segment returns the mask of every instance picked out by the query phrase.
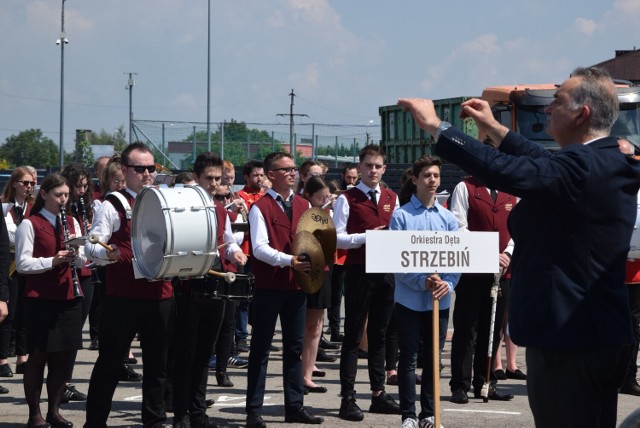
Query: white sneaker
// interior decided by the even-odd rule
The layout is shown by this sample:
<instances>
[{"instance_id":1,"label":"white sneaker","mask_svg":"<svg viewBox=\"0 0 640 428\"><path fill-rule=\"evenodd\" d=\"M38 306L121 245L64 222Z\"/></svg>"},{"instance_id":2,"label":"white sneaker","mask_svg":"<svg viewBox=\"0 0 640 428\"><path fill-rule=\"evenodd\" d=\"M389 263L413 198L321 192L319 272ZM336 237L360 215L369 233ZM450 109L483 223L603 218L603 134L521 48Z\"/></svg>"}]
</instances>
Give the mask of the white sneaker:
<instances>
[{"instance_id":1,"label":"white sneaker","mask_svg":"<svg viewBox=\"0 0 640 428\"><path fill-rule=\"evenodd\" d=\"M435 428L435 423L434 416L431 416L420 420L419 424L419 428ZM444 428L441 423L439 428Z\"/></svg>"},{"instance_id":2,"label":"white sneaker","mask_svg":"<svg viewBox=\"0 0 640 428\"><path fill-rule=\"evenodd\" d=\"M406 418L403 422L401 427L404 428L418 428L418 423L417 419L411 418Z\"/></svg>"}]
</instances>

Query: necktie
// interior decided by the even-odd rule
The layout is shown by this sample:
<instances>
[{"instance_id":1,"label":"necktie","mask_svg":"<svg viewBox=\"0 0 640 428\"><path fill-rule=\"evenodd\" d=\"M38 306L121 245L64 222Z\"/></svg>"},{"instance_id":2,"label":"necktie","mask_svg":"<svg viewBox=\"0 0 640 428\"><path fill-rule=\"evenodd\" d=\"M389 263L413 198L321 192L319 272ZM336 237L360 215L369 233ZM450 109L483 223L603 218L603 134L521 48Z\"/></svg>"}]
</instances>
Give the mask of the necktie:
<instances>
[{"instance_id":1,"label":"necktie","mask_svg":"<svg viewBox=\"0 0 640 428\"><path fill-rule=\"evenodd\" d=\"M494 202L496 201L498 192L496 190L492 189L490 189L490 194Z\"/></svg>"},{"instance_id":2,"label":"necktie","mask_svg":"<svg viewBox=\"0 0 640 428\"><path fill-rule=\"evenodd\" d=\"M372 190L367 193L370 195L370 198L374 205L377 207L378 203L377 202L376 191Z\"/></svg>"},{"instance_id":3,"label":"necktie","mask_svg":"<svg viewBox=\"0 0 640 428\"><path fill-rule=\"evenodd\" d=\"M24 213L23 208L16 205L14 205L13 208L16 219L16 225L18 225L22 222L24 215Z\"/></svg>"},{"instance_id":4,"label":"necktie","mask_svg":"<svg viewBox=\"0 0 640 428\"><path fill-rule=\"evenodd\" d=\"M292 219L292 202L288 200L284 200L279 194L278 199L281 202L285 212L285 213L291 222Z\"/></svg>"}]
</instances>

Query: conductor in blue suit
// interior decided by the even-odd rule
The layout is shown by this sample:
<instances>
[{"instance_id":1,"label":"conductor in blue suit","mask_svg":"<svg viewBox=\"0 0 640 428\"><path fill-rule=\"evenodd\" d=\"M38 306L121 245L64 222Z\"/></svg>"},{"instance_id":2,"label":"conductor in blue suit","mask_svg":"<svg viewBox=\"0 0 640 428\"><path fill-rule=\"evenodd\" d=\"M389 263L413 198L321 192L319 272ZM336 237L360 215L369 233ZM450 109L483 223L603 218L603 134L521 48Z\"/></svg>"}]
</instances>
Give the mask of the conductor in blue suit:
<instances>
[{"instance_id":1,"label":"conductor in blue suit","mask_svg":"<svg viewBox=\"0 0 640 428\"><path fill-rule=\"evenodd\" d=\"M512 265L512 290L509 316L511 337L519 346L526 346L527 384L529 402L537 427L616 427L617 391L621 384L633 337L628 301L624 284L625 264L636 213L636 198L640 184L640 164L619 151L617 139L608 135L618 115L618 100L613 82L607 72L594 68L578 68L557 90L553 101L545 110L548 120L548 132L561 148L553 154L495 121L488 103L474 98L463 103L463 113L473 118L481 131L494 142L495 148L484 145L437 118L432 101L417 99L400 99L399 104L412 112L417 123L434 137L436 154L453 162L491 187L517 196L522 199L509 216L509 229L515 243Z\"/></svg>"}]
</instances>

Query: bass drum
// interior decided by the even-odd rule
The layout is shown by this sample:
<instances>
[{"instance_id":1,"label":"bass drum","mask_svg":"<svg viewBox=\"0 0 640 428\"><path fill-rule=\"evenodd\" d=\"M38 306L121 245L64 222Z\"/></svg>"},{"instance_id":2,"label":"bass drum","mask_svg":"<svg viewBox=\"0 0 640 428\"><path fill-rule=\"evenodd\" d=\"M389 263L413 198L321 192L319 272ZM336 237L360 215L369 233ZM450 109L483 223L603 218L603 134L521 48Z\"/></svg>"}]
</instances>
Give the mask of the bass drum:
<instances>
[{"instance_id":1,"label":"bass drum","mask_svg":"<svg viewBox=\"0 0 640 428\"><path fill-rule=\"evenodd\" d=\"M217 256L216 216L214 207L208 194L198 185L176 188L160 188L146 187L138 195L134 203L132 219L132 246L134 261L141 275L150 280L156 280L177 277L196 277L204 275L212 266Z\"/></svg>"}]
</instances>

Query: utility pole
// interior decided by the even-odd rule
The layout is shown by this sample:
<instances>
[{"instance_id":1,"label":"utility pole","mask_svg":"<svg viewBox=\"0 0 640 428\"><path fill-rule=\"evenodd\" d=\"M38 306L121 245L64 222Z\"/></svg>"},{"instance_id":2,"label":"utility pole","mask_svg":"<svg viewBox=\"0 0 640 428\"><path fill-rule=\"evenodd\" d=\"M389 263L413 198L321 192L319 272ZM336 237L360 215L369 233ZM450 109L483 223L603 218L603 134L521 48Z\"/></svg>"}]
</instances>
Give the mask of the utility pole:
<instances>
[{"instance_id":1,"label":"utility pole","mask_svg":"<svg viewBox=\"0 0 640 428\"><path fill-rule=\"evenodd\" d=\"M295 94L293 88L289 96L291 97L290 106L290 114L277 114L277 116L289 116L290 122L290 152L295 161L296 151L295 153L294 131L294 116L301 116L308 117L308 114L293 114L294 100Z\"/></svg>"},{"instance_id":2,"label":"utility pole","mask_svg":"<svg viewBox=\"0 0 640 428\"><path fill-rule=\"evenodd\" d=\"M129 78L127 84L124 89L129 91L129 144L133 143L132 142L133 123L133 119L132 100L133 86L135 86L136 82L133 78L133 76L138 74L135 72L125 72L124 75L128 74Z\"/></svg>"},{"instance_id":3,"label":"utility pole","mask_svg":"<svg viewBox=\"0 0 640 428\"><path fill-rule=\"evenodd\" d=\"M210 85L211 81L211 17L211 0L208 0L208 22L207 45L207 110L206 114L207 128L207 151L211 152L211 143L210 120L210 113L211 91Z\"/></svg>"},{"instance_id":4,"label":"utility pole","mask_svg":"<svg viewBox=\"0 0 640 428\"><path fill-rule=\"evenodd\" d=\"M61 30L60 37L56 42L61 48L61 56L60 87L60 112L59 135L59 166L62 171L64 161L64 50L65 44L68 44L68 40L65 33L65 14L64 12L65 0L62 0L61 19Z\"/></svg>"}]
</instances>

